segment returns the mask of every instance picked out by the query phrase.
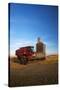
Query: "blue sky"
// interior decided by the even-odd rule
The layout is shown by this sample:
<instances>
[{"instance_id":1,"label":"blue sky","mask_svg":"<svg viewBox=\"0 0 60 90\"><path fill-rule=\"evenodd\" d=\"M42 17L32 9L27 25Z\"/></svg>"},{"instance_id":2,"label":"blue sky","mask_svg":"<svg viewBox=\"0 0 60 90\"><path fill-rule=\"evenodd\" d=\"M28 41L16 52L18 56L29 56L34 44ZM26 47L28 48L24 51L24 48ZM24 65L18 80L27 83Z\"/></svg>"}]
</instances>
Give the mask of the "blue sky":
<instances>
[{"instance_id":1,"label":"blue sky","mask_svg":"<svg viewBox=\"0 0 60 90\"><path fill-rule=\"evenodd\" d=\"M46 45L46 53L49 54L53 54L57 53L58 49L58 7L56 6L38 5L35 5L31 4L33 5L27 4L23 4L11 3L10 6L10 54L13 55L15 54L15 50L19 48L20 47L29 45L33 45L35 48L36 41L37 43L37 38L39 37L41 38L41 42L42 40Z\"/></svg>"}]
</instances>

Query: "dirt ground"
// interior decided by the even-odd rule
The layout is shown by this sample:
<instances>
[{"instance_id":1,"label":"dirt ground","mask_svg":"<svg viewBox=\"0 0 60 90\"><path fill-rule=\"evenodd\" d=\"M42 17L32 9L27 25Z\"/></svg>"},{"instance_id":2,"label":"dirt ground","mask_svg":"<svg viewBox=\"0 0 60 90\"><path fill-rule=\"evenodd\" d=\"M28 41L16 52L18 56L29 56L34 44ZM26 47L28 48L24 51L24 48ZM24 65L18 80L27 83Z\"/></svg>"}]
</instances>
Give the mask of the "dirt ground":
<instances>
[{"instance_id":1,"label":"dirt ground","mask_svg":"<svg viewBox=\"0 0 60 90\"><path fill-rule=\"evenodd\" d=\"M12 57L10 60L10 67L9 82L9 86L12 87L21 86L25 86L40 85L45 85L58 84L58 59L57 55L53 55L46 57L46 60L41 60L29 61L27 65L22 65L19 63L19 59L18 61L16 57Z\"/></svg>"}]
</instances>

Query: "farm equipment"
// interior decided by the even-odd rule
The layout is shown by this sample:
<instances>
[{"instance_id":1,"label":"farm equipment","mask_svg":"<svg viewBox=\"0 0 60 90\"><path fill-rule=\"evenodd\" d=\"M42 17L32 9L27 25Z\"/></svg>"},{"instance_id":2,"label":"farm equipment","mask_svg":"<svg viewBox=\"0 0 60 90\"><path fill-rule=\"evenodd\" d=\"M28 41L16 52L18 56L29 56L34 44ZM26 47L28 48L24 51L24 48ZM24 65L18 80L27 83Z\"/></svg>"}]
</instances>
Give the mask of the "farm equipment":
<instances>
[{"instance_id":1,"label":"farm equipment","mask_svg":"<svg viewBox=\"0 0 60 90\"><path fill-rule=\"evenodd\" d=\"M17 50L16 49L16 54L18 58L19 59L21 64L27 64L28 61L32 60L45 59L45 55L41 53L34 52L34 47L32 46L25 46L27 47L22 47Z\"/></svg>"},{"instance_id":2,"label":"farm equipment","mask_svg":"<svg viewBox=\"0 0 60 90\"><path fill-rule=\"evenodd\" d=\"M45 59L45 55L46 57L45 52L45 44L43 44L40 40L40 39L39 37L36 45L36 53L34 50L34 46L30 46L22 47L18 49L17 49L15 53L20 61L21 64L27 64L28 61L33 60L40 60L41 58L41 60Z\"/></svg>"}]
</instances>

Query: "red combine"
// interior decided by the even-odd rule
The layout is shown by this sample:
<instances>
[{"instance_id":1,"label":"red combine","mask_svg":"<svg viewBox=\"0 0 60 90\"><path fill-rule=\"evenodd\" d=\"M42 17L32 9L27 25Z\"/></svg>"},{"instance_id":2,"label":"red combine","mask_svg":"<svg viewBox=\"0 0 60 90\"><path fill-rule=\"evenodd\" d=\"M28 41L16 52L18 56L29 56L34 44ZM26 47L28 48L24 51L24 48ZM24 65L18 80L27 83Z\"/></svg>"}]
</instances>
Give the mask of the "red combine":
<instances>
[{"instance_id":1,"label":"red combine","mask_svg":"<svg viewBox=\"0 0 60 90\"><path fill-rule=\"evenodd\" d=\"M41 59L45 59L45 55L41 53L34 52L34 47L32 46L25 46L27 47L22 47L17 50L16 49L16 54L18 58L19 59L21 64L28 64L26 63L30 60Z\"/></svg>"}]
</instances>

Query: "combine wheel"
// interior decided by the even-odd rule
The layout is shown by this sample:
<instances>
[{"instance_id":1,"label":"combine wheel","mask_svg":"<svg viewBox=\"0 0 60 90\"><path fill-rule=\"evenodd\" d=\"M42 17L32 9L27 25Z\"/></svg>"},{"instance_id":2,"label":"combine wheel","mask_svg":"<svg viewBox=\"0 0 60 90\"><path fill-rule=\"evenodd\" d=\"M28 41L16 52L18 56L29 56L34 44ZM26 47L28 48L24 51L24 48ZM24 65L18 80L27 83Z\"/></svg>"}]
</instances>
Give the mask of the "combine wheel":
<instances>
[{"instance_id":1,"label":"combine wheel","mask_svg":"<svg viewBox=\"0 0 60 90\"><path fill-rule=\"evenodd\" d=\"M27 65L28 59L25 57L27 56L23 56L21 57L20 58L20 63L25 65L26 63Z\"/></svg>"}]
</instances>

